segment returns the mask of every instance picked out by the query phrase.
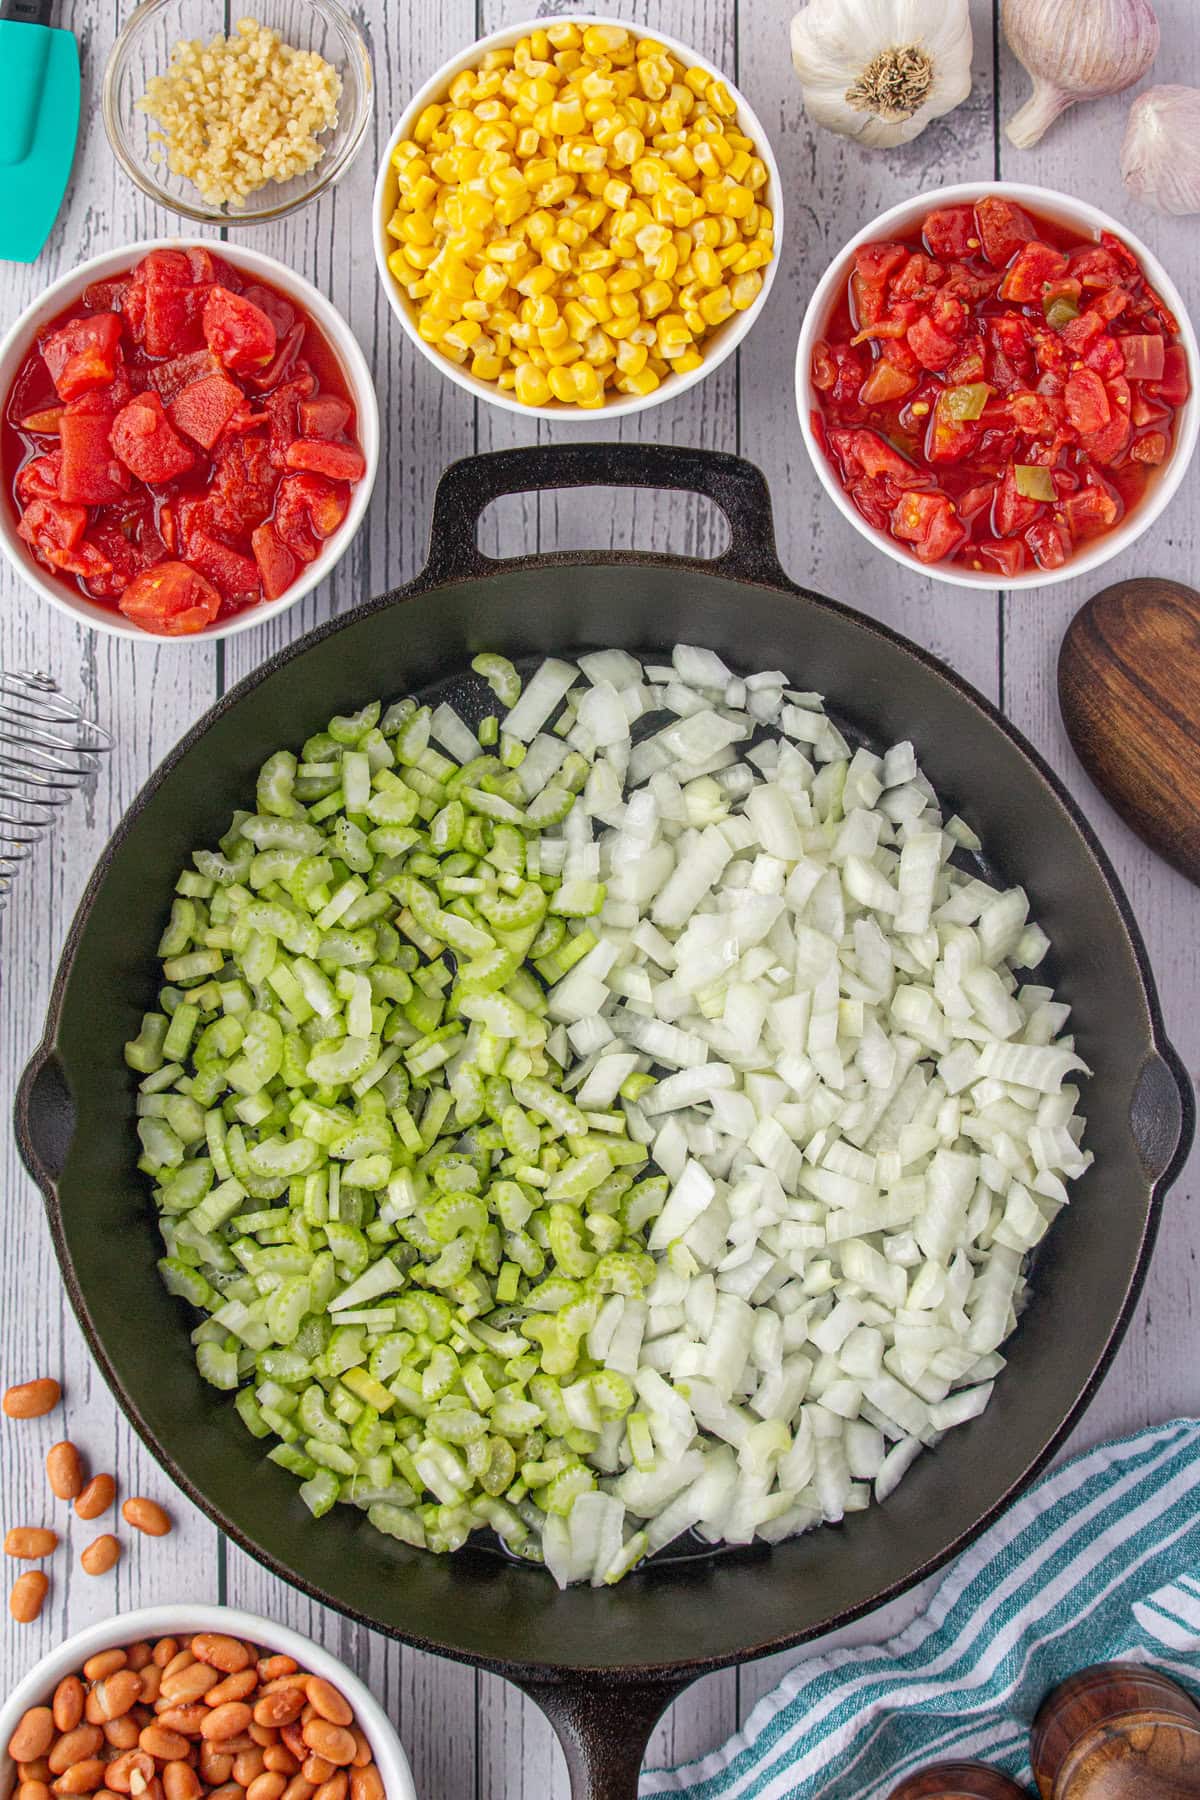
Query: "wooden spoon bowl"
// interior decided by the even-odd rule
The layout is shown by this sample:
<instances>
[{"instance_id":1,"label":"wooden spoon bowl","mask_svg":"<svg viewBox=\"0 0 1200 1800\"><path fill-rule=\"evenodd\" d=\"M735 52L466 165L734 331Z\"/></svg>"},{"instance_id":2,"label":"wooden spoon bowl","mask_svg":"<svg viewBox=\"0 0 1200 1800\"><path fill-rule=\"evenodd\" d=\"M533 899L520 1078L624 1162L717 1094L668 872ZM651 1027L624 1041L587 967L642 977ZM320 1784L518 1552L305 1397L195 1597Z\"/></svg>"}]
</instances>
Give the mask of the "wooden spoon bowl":
<instances>
[{"instance_id":1,"label":"wooden spoon bowl","mask_svg":"<svg viewBox=\"0 0 1200 1800\"><path fill-rule=\"evenodd\" d=\"M892 1791L889 1800L1026 1800L1025 1792L1005 1775L978 1762L948 1762L932 1766L907 1779Z\"/></svg>"},{"instance_id":2,"label":"wooden spoon bowl","mask_svg":"<svg viewBox=\"0 0 1200 1800\"><path fill-rule=\"evenodd\" d=\"M1059 700L1065 727L1078 757L1092 779L1134 831L1193 882L1200 883L1200 594L1187 586L1157 577L1117 582L1086 603L1070 623L1061 648L1058 667Z\"/></svg>"},{"instance_id":3,"label":"wooden spoon bowl","mask_svg":"<svg viewBox=\"0 0 1200 1800\"><path fill-rule=\"evenodd\" d=\"M1200 1794L1200 1711L1183 1689L1159 1671L1136 1664L1108 1663L1086 1669L1060 1685L1045 1699L1033 1725L1031 1760L1041 1800L1195 1800Z\"/></svg>"}]
</instances>

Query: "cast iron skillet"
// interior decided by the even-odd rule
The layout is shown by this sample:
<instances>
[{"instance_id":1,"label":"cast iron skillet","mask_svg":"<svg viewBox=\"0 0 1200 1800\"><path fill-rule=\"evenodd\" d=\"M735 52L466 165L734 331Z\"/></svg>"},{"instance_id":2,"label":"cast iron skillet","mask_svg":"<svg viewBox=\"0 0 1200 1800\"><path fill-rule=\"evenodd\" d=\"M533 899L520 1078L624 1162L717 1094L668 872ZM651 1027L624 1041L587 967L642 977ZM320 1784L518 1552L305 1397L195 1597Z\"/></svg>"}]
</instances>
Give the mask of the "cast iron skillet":
<instances>
[{"instance_id":1,"label":"cast iron skillet","mask_svg":"<svg viewBox=\"0 0 1200 1800\"><path fill-rule=\"evenodd\" d=\"M841 606L793 586L776 562L769 495L757 469L728 455L621 445L584 445L509 451L453 465L437 489L429 566L415 582L317 630L240 683L181 741L134 803L100 861L79 907L55 982L46 1033L19 1086L16 1127L22 1154L43 1191L67 1289L98 1361L132 1423L171 1476L244 1548L313 1597L418 1646L499 1671L533 1694L561 1731L577 1800L629 1800L651 1725L674 1694L703 1672L800 1643L882 1603L962 1549L1041 1468L1093 1395L1126 1326L1145 1272L1165 1189L1179 1170L1194 1131L1190 1086L1164 1032L1141 938L1103 851L1055 775L986 701L928 655ZM448 683L485 646L517 656L616 645L661 651L681 638L714 647L739 668L783 667L801 686L821 689L850 728L887 743L910 736L937 791L979 830L1000 872L1025 884L1056 949L1048 976L1071 1003L1080 1051L1094 1071L1085 1099L1096 1164L1051 1234L1036 1267L1034 1300L1010 1346L1011 1364L985 1417L950 1434L885 1505L775 1549L668 1557L608 1591L557 1591L545 1574L480 1546L440 1559L385 1540L345 1507L313 1526L289 1475L265 1461L229 1405L196 1378L181 1306L160 1287L147 1186L135 1169L131 1087L120 1050L155 993L153 952L177 870L222 830L265 756L371 698ZM731 523L731 548L711 563L653 555L583 553L494 563L476 549L476 524L486 503L507 492L595 484L691 489L716 502Z\"/></svg>"}]
</instances>

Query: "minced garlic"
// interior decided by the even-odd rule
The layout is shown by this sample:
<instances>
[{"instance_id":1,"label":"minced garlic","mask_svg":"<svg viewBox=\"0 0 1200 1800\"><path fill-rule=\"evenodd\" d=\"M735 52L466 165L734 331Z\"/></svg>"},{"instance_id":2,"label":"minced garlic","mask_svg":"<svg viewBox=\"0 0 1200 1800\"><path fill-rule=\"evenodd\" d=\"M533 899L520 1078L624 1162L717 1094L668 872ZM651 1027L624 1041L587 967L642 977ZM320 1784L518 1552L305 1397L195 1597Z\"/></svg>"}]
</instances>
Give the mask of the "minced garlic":
<instances>
[{"instance_id":1,"label":"minced garlic","mask_svg":"<svg viewBox=\"0 0 1200 1800\"><path fill-rule=\"evenodd\" d=\"M335 124L342 82L335 68L315 51L301 51L283 42L279 33L251 18L242 18L230 38L217 34L206 47L197 39L179 42L166 73L151 78L138 105L162 128L150 136L162 146L170 171L192 181L209 205L237 208L268 182L284 182L314 167L326 150L317 139Z\"/></svg>"}]
</instances>

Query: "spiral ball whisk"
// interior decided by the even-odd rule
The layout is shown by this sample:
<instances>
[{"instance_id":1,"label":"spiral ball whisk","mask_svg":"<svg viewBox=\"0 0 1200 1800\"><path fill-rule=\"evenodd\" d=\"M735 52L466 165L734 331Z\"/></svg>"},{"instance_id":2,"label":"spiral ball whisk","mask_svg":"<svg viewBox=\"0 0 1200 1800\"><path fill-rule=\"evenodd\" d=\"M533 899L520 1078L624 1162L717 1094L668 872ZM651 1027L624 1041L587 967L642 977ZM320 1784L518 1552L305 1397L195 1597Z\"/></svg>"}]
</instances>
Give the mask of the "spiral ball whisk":
<instances>
[{"instance_id":1,"label":"spiral ball whisk","mask_svg":"<svg viewBox=\"0 0 1200 1800\"><path fill-rule=\"evenodd\" d=\"M112 748L112 735L96 722L85 717L76 704L65 696L52 677L40 672L0 673L0 912L5 907L20 863L27 861L73 793L98 771L102 755Z\"/></svg>"}]
</instances>

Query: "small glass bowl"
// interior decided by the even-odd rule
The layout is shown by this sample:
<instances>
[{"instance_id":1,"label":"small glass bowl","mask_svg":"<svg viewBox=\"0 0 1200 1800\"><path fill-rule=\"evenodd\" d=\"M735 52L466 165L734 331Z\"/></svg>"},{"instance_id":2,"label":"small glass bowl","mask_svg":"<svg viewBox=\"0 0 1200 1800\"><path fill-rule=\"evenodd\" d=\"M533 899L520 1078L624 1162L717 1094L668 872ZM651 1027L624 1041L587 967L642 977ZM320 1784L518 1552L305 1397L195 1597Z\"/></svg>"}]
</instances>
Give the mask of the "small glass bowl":
<instances>
[{"instance_id":1,"label":"small glass bowl","mask_svg":"<svg viewBox=\"0 0 1200 1800\"><path fill-rule=\"evenodd\" d=\"M190 221L236 228L278 219L329 189L347 172L364 140L373 107L373 77L367 46L356 25L337 0L246 0L246 5L225 9L209 0L142 0L128 19L113 45L105 70L102 91L103 120L112 150L131 180L160 206ZM163 146L151 136L160 128L137 104L152 76L165 73L179 41L197 39L206 45L216 34L234 35L238 19L247 15L280 33L285 43L299 50L315 50L337 69L343 83L335 126L320 139L326 150L312 169L283 183L269 182L239 207L209 205L190 180L170 173Z\"/></svg>"}]
</instances>

